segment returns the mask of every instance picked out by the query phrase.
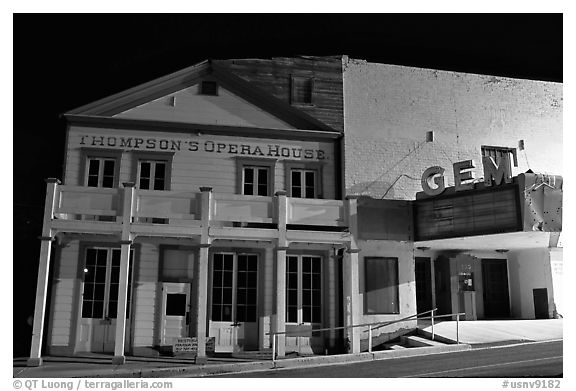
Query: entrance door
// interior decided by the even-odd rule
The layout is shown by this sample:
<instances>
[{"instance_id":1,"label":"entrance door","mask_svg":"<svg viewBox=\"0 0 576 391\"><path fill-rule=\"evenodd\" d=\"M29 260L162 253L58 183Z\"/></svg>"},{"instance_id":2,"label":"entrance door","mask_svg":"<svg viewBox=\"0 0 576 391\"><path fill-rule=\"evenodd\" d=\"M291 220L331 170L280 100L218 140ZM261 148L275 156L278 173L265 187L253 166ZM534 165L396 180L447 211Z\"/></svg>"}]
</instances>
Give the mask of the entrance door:
<instances>
[{"instance_id":1,"label":"entrance door","mask_svg":"<svg viewBox=\"0 0 576 391\"><path fill-rule=\"evenodd\" d=\"M449 259L443 256L439 256L435 261L434 265L435 275L435 284L436 306L439 310L435 314L442 315L446 315L452 313L451 302L450 268Z\"/></svg>"},{"instance_id":2,"label":"entrance door","mask_svg":"<svg viewBox=\"0 0 576 391\"><path fill-rule=\"evenodd\" d=\"M258 323L257 308L258 286L258 255L254 254L217 253L213 254L212 270L212 295L211 318L209 335L215 337L215 352L230 352L252 350L258 350Z\"/></svg>"},{"instance_id":3,"label":"entrance door","mask_svg":"<svg viewBox=\"0 0 576 391\"><path fill-rule=\"evenodd\" d=\"M161 312L162 316L161 329L161 345L171 345L175 343L177 338L189 337L190 287L190 283L162 283L162 308Z\"/></svg>"},{"instance_id":4,"label":"entrance door","mask_svg":"<svg viewBox=\"0 0 576 391\"><path fill-rule=\"evenodd\" d=\"M482 259L482 263L484 312L486 318L510 318L509 294L507 270L507 263L506 259Z\"/></svg>"},{"instance_id":5,"label":"entrance door","mask_svg":"<svg viewBox=\"0 0 576 391\"><path fill-rule=\"evenodd\" d=\"M417 313L421 313L432 309L432 295L431 272L431 262L430 258L424 257L415 257L415 273L416 291ZM430 316L430 314L426 314L425 316Z\"/></svg>"},{"instance_id":6,"label":"entrance door","mask_svg":"<svg viewBox=\"0 0 576 391\"><path fill-rule=\"evenodd\" d=\"M539 288L537 289L533 289L533 299L534 303L535 319L548 319L549 317L548 296L546 288Z\"/></svg>"},{"instance_id":7,"label":"entrance door","mask_svg":"<svg viewBox=\"0 0 576 391\"><path fill-rule=\"evenodd\" d=\"M290 331L296 328L302 330L317 328L322 326L322 258L318 256L303 256L289 255L287 259L286 278L286 331ZM323 346L322 333L305 333L301 336L286 336L286 351L297 351L301 353L323 353Z\"/></svg>"},{"instance_id":8,"label":"entrance door","mask_svg":"<svg viewBox=\"0 0 576 391\"><path fill-rule=\"evenodd\" d=\"M98 352L114 352L119 283L120 269L120 249L115 248L91 247L86 249L83 277L82 310L79 337L75 351ZM132 257L131 252L128 281L128 300L127 309L126 340L129 340L129 333L130 327L129 323L130 305ZM126 350L130 344L125 343Z\"/></svg>"}]
</instances>

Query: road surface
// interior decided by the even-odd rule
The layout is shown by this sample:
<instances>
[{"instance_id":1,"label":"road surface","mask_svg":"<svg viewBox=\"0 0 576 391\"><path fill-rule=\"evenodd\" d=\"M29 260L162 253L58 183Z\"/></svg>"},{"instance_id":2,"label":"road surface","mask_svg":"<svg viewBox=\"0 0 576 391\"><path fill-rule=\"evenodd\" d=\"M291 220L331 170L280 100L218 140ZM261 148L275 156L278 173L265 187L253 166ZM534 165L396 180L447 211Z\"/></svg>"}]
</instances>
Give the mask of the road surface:
<instances>
[{"instance_id":1,"label":"road surface","mask_svg":"<svg viewBox=\"0 0 576 391\"><path fill-rule=\"evenodd\" d=\"M224 377L240 377L263 378L273 377L296 378L306 378L315 377L328 378L332 377L341 378L349 377L356 378L383 377L540 377L561 377L563 372L563 354L562 341L523 344L506 347L475 349L470 351L374 361L350 364L343 364L317 367L294 369L285 369L227 375Z\"/></svg>"}]
</instances>

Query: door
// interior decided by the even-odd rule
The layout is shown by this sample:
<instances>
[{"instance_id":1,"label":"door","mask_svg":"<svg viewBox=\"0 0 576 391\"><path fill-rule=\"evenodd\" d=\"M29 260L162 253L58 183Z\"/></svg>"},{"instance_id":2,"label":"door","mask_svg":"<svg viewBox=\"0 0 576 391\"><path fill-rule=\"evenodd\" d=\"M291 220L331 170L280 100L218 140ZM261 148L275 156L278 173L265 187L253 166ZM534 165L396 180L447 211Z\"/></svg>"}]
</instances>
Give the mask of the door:
<instances>
[{"instance_id":1,"label":"door","mask_svg":"<svg viewBox=\"0 0 576 391\"><path fill-rule=\"evenodd\" d=\"M432 295L431 272L431 262L430 258L424 257L415 257L415 271L416 295L417 313L421 313L432 309ZM430 316L429 313L422 316Z\"/></svg>"},{"instance_id":2,"label":"door","mask_svg":"<svg viewBox=\"0 0 576 391\"><path fill-rule=\"evenodd\" d=\"M190 283L162 283L162 308L161 312L162 316L161 325L161 345L171 345L175 343L177 338L189 337L190 301Z\"/></svg>"},{"instance_id":3,"label":"door","mask_svg":"<svg viewBox=\"0 0 576 391\"><path fill-rule=\"evenodd\" d=\"M452 313L451 302L450 268L449 259L443 256L439 256L435 261L434 265L435 275L435 284L436 306L438 309L436 314L441 315L446 315Z\"/></svg>"},{"instance_id":4,"label":"door","mask_svg":"<svg viewBox=\"0 0 576 391\"><path fill-rule=\"evenodd\" d=\"M209 335L215 338L215 352L232 352L244 350L258 350L258 323L257 308L258 286L258 254L215 253L212 259L211 317Z\"/></svg>"},{"instance_id":5,"label":"door","mask_svg":"<svg viewBox=\"0 0 576 391\"><path fill-rule=\"evenodd\" d=\"M507 259L482 259L482 268L484 311L485 318L510 318L509 294L507 268Z\"/></svg>"},{"instance_id":6,"label":"door","mask_svg":"<svg viewBox=\"0 0 576 391\"><path fill-rule=\"evenodd\" d=\"M120 248L91 247L86 249L83 273L82 302L80 328L76 351L97 352L113 352L114 350L120 270ZM126 340L129 341L129 333L130 327L129 323L132 269L132 253L131 251L128 280L128 293L126 335ZM125 343L126 350L130 344Z\"/></svg>"},{"instance_id":7,"label":"door","mask_svg":"<svg viewBox=\"0 0 576 391\"><path fill-rule=\"evenodd\" d=\"M535 314L535 319L548 319L549 317L548 296L546 288L539 288L537 289L533 289L534 310Z\"/></svg>"},{"instance_id":8,"label":"door","mask_svg":"<svg viewBox=\"0 0 576 391\"><path fill-rule=\"evenodd\" d=\"M287 263L286 272L286 331L297 330L305 330L303 334L299 336L286 336L286 351L296 351L302 353L323 353L323 346L322 333L309 333L305 331L321 327L322 323L322 258L318 256L294 255L286 256Z\"/></svg>"}]
</instances>

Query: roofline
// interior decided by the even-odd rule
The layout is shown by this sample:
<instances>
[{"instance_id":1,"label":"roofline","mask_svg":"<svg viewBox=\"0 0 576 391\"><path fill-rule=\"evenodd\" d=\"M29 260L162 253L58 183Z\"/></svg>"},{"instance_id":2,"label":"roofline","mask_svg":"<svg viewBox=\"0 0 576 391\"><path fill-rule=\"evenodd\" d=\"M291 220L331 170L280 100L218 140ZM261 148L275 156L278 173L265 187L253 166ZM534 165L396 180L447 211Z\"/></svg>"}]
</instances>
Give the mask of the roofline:
<instances>
[{"instance_id":1,"label":"roofline","mask_svg":"<svg viewBox=\"0 0 576 391\"><path fill-rule=\"evenodd\" d=\"M182 133L205 133L207 134L278 139L321 140L333 140L340 139L343 135L341 132L309 129L289 129L267 128L245 127L222 125L196 124L177 122L144 120L73 114L68 113L63 115L69 124L74 125L82 125L97 128L105 128L150 131L166 131Z\"/></svg>"},{"instance_id":2,"label":"roofline","mask_svg":"<svg viewBox=\"0 0 576 391\"><path fill-rule=\"evenodd\" d=\"M83 114L92 115L99 114L101 115L106 113L114 107L123 106L133 103L143 96L148 96L152 93L168 90L193 80L204 72L209 70L210 60L206 60L199 63L170 74L136 86L69 111L64 114Z\"/></svg>"}]
</instances>

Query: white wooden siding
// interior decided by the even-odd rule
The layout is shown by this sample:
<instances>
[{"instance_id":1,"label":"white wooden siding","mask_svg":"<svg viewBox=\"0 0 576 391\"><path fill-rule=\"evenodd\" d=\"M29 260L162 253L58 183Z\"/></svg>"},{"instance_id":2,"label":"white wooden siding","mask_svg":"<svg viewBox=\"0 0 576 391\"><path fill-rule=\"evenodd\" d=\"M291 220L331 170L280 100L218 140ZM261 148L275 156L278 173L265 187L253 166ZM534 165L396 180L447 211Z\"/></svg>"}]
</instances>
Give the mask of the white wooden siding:
<instances>
[{"instance_id":1,"label":"white wooden siding","mask_svg":"<svg viewBox=\"0 0 576 391\"><path fill-rule=\"evenodd\" d=\"M196 191L202 186L211 186L215 192L237 194L237 166L239 158L271 158L268 156L231 154L226 151L219 152L205 152L204 143L250 145L253 153L258 146L265 155L269 154L269 145L315 151L322 150L325 158L320 160L316 159L318 153L314 152L314 159L276 157L278 158L274 174L275 190L286 190L284 162L296 161L314 163L323 162L322 189L324 198L333 199L336 193L334 155L334 145L329 142L260 139L225 136L159 132L142 132L123 130L94 129L82 127L71 127L69 137L69 149L67 156L65 183L72 185L84 185L83 158L82 147L110 150L123 150L118 183L135 181L133 165L135 161L134 153L151 152L161 152L159 148L148 150L141 148L137 149L92 145L92 136L99 137L104 136L106 140L110 137L116 138L125 137L174 141L180 141L181 149L174 152L171 176L171 190ZM198 143L198 151L189 151L189 143Z\"/></svg>"},{"instance_id":2,"label":"white wooden siding","mask_svg":"<svg viewBox=\"0 0 576 391\"><path fill-rule=\"evenodd\" d=\"M219 89L218 96L200 95L198 89L198 84L118 114L114 117L125 118L204 124L211 124L267 128L294 129L290 125L221 87Z\"/></svg>"},{"instance_id":3,"label":"white wooden siding","mask_svg":"<svg viewBox=\"0 0 576 391\"><path fill-rule=\"evenodd\" d=\"M77 276L78 270L78 242L74 241L67 246L61 249L59 263L53 284L53 300L51 304L52 311L50 335L50 345L55 346L70 346L75 342L70 340L73 333L72 331L76 324L76 310L74 307L75 299L78 294L78 280Z\"/></svg>"},{"instance_id":4,"label":"white wooden siding","mask_svg":"<svg viewBox=\"0 0 576 391\"><path fill-rule=\"evenodd\" d=\"M158 276L159 254L158 248L155 244L143 243L140 249L139 259L135 264L133 290L134 295L133 300L133 344L134 347L150 346L156 345L154 340L156 333L156 310L158 287Z\"/></svg>"}]
</instances>

